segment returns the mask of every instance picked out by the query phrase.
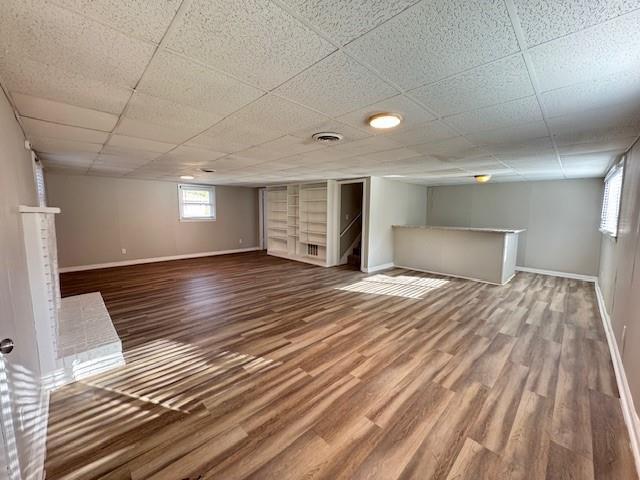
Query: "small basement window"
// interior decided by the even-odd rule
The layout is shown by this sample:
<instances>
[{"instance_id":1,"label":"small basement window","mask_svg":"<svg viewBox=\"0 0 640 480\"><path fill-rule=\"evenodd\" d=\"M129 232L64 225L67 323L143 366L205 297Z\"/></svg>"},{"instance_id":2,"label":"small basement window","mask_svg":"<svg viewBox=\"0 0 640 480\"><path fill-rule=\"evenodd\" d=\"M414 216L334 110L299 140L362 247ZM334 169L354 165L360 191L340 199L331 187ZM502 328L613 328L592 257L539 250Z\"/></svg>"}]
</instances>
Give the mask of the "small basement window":
<instances>
[{"instance_id":1,"label":"small basement window","mask_svg":"<svg viewBox=\"0 0 640 480\"><path fill-rule=\"evenodd\" d=\"M613 237L617 236L619 212L620 208L623 178L623 171L624 159L611 169L605 178L605 184L600 223L600 231Z\"/></svg>"},{"instance_id":2,"label":"small basement window","mask_svg":"<svg viewBox=\"0 0 640 480\"><path fill-rule=\"evenodd\" d=\"M212 221L216 219L215 187L211 186L193 185L179 184L178 189L180 221Z\"/></svg>"}]
</instances>

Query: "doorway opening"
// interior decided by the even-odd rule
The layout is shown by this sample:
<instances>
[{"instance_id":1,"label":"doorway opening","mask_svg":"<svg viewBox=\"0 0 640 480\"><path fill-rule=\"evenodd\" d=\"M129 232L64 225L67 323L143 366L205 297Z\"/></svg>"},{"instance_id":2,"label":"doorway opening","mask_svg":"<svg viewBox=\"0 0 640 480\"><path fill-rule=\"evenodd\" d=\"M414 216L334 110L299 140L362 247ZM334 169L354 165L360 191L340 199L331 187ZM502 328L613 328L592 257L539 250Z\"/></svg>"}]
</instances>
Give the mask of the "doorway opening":
<instances>
[{"instance_id":1,"label":"doorway opening","mask_svg":"<svg viewBox=\"0 0 640 480\"><path fill-rule=\"evenodd\" d=\"M349 264L358 270L362 270L362 261L363 251L362 251L364 216L364 180L339 183L340 190L339 241L339 265Z\"/></svg>"}]
</instances>

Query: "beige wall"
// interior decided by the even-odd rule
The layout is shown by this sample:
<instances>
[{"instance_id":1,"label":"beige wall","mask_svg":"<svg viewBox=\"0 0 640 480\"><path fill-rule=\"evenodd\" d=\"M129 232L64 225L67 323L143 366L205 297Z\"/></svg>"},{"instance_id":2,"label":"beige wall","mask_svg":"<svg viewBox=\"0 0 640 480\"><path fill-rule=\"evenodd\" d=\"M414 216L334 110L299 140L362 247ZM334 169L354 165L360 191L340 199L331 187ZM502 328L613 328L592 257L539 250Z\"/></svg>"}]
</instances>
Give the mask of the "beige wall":
<instances>
[{"instance_id":1,"label":"beige wall","mask_svg":"<svg viewBox=\"0 0 640 480\"><path fill-rule=\"evenodd\" d=\"M177 183L51 173L45 174L49 206L61 207L62 213L56 217L59 262L62 267L87 265L139 259L258 247L258 190L253 188L216 186L216 221L179 222ZM121 253L122 248L127 250L126 254Z\"/></svg>"},{"instance_id":2,"label":"beige wall","mask_svg":"<svg viewBox=\"0 0 640 480\"><path fill-rule=\"evenodd\" d=\"M427 188L423 186L400 182L377 177L371 177L369 185L369 207L367 246L364 267L370 269L393 262L394 257L392 225L424 225L426 220Z\"/></svg>"},{"instance_id":3,"label":"beige wall","mask_svg":"<svg viewBox=\"0 0 640 480\"><path fill-rule=\"evenodd\" d=\"M600 235L598 230L603 183L602 179L582 179L550 181L501 183L478 185L429 187L427 221L430 225L508 228L524 228L528 230L520 235L517 264L525 267L587 275L597 275L600 253Z\"/></svg>"},{"instance_id":4,"label":"beige wall","mask_svg":"<svg viewBox=\"0 0 640 480\"><path fill-rule=\"evenodd\" d=\"M625 166L619 227L617 240L603 235L603 245L599 275L599 283L611 321L612 326L620 352L636 409L640 410L640 349L636 348L640 345L640 143L638 141L628 154ZM626 333L623 337L626 326Z\"/></svg>"},{"instance_id":5,"label":"beige wall","mask_svg":"<svg viewBox=\"0 0 640 480\"><path fill-rule=\"evenodd\" d=\"M38 436L42 435L42 431L33 430L39 426L31 421L37 419L38 401L42 392L40 382L39 363L24 247L19 205L37 205L30 153L24 147L24 135L16 120L11 107L4 93L0 90L0 314L1 338L12 337L16 345L13 352L0 360L6 373L13 398L13 420L23 478L33 478L37 453L33 451ZM17 422L18 410L30 422Z\"/></svg>"}]
</instances>

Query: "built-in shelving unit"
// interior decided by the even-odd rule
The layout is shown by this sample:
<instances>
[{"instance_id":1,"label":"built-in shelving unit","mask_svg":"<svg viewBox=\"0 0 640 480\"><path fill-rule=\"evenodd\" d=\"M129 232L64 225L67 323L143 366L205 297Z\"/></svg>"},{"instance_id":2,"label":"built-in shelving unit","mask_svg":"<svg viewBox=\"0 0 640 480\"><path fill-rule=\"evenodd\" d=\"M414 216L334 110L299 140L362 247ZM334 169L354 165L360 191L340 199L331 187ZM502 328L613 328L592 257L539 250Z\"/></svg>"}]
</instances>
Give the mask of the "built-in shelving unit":
<instances>
[{"instance_id":1,"label":"built-in shelving unit","mask_svg":"<svg viewBox=\"0 0 640 480\"><path fill-rule=\"evenodd\" d=\"M324 182L293 184L282 186L267 187L268 243L268 253L275 255L322 265L329 265L328 246L329 213L330 211L331 197L329 193L331 181Z\"/></svg>"}]
</instances>

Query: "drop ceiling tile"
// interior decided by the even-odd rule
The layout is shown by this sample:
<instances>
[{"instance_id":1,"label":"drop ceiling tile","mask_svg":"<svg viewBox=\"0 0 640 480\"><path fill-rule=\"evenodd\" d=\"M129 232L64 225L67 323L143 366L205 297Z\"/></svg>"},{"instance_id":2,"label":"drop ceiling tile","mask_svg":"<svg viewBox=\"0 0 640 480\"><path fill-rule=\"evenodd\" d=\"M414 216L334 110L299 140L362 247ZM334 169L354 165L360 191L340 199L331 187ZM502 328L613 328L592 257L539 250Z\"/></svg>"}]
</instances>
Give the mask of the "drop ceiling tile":
<instances>
[{"instance_id":1,"label":"drop ceiling tile","mask_svg":"<svg viewBox=\"0 0 640 480\"><path fill-rule=\"evenodd\" d=\"M455 115L446 118L446 122L465 133L473 133L521 124L543 120L539 105L535 96L531 96L497 105Z\"/></svg>"},{"instance_id":2,"label":"drop ceiling tile","mask_svg":"<svg viewBox=\"0 0 640 480\"><path fill-rule=\"evenodd\" d=\"M368 70L342 52L338 51L317 63L282 85L274 91L275 94L308 106L333 117L341 115L399 93L395 88L380 79Z\"/></svg>"},{"instance_id":3,"label":"drop ceiling tile","mask_svg":"<svg viewBox=\"0 0 640 480\"><path fill-rule=\"evenodd\" d=\"M446 160L470 158L486 155L485 153L476 147L463 137L457 137L449 139L414 146L410 147L417 152L435 157L439 159Z\"/></svg>"},{"instance_id":4,"label":"drop ceiling tile","mask_svg":"<svg viewBox=\"0 0 640 480\"><path fill-rule=\"evenodd\" d=\"M284 136L275 140L238 152L238 155L249 158L251 158L265 162L320 149L328 148L325 146L314 142L310 139L302 139L292 136Z\"/></svg>"},{"instance_id":5,"label":"drop ceiling tile","mask_svg":"<svg viewBox=\"0 0 640 480\"><path fill-rule=\"evenodd\" d=\"M64 165L82 167L86 168L91 165L97 157L97 153L68 153L62 154L40 153L38 156L39 159L45 162L45 166L53 165L60 166L66 166Z\"/></svg>"},{"instance_id":6,"label":"drop ceiling tile","mask_svg":"<svg viewBox=\"0 0 640 480\"><path fill-rule=\"evenodd\" d=\"M96 159L94 165L110 165L116 167L136 168L148 162L148 160L142 158L129 156L125 156L106 154L99 154Z\"/></svg>"},{"instance_id":7,"label":"drop ceiling tile","mask_svg":"<svg viewBox=\"0 0 640 480\"><path fill-rule=\"evenodd\" d=\"M521 143L532 140L541 138L548 137L549 133L546 125L544 121L540 120L534 122L516 126L499 128L494 130L485 131L473 134L468 134L467 137L471 142L477 145L494 145L514 143Z\"/></svg>"},{"instance_id":8,"label":"drop ceiling tile","mask_svg":"<svg viewBox=\"0 0 640 480\"><path fill-rule=\"evenodd\" d=\"M481 148L488 153L498 155L502 154L507 155L525 156L540 153L554 153L554 148L553 143L550 137L542 137L521 142L516 141L493 145L486 145Z\"/></svg>"},{"instance_id":9,"label":"drop ceiling tile","mask_svg":"<svg viewBox=\"0 0 640 480\"><path fill-rule=\"evenodd\" d=\"M403 147L394 149L371 153L366 154L364 157L367 161L372 162L378 162L399 161L413 158L422 156L420 153L412 149Z\"/></svg>"},{"instance_id":10,"label":"drop ceiling tile","mask_svg":"<svg viewBox=\"0 0 640 480\"><path fill-rule=\"evenodd\" d=\"M566 115L549 119L548 122L558 145L591 142L606 139L625 137L636 135L640 129L640 105L631 104L590 110L582 112L578 115Z\"/></svg>"},{"instance_id":11,"label":"drop ceiling tile","mask_svg":"<svg viewBox=\"0 0 640 480\"><path fill-rule=\"evenodd\" d=\"M158 158L156 162L180 164L185 165L200 165L212 163L216 160L226 155L225 153L219 152L182 145Z\"/></svg>"},{"instance_id":12,"label":"drop ceiling tile","mask_svg":"<svg viewBox=\"0 0 640 480\"><path fill-rule=\"evenodd\" d=\"M312 1L302 0L283 0L287 5L298 15L324 32L334 41L343 45L367 32L396 15L419 0L396 0L392 1L382 0L355 1L323 0Z\"/></svg>"},{"instance_id":13,"label":"drop ceiling tile","mask_svg":"<svg viewBox=\"0 0 640 480\"><path fill-rule=\"evenodd\" d=\"M609 139L605 139L601 141L563 145L559 145L558 148L561 155L576 155L600 152L612 151L621 154L628 150L638 137L636 136L631 136L627 137L615 138Z\"/></svg>"},{"instance_id":14,"label":"drop ceiling tile","mask_svg":"<svg viewBox=\"0 0 640 480\"><path fill-rule=\"evenodd\" d=\"M13 94L20 93L53 100L76 106L120 115L131 95L131 90L126 88L107 84L103 82L86 78L55 66L42 64L27 58L18 59L5 57L0 52L0 70L2 74L3 85Z\"/></svg>"},{"instance_id":15,"label":"drop ceiling tile","mask_svg":"<svg viewBox=\"0 0 640 480\"><path fill-rule=\"evenodd\" d=\"M618 155L618 152L602 152L579 155L565 155L561 156L561 161L565 172L569 175L577 175L581 174L596 175L605 175L610 164L611 165Z\"/></svg>"},{"instance_id":16,"label":"drop ceiling tile","mask_svg":"<svg viewBox=\"0 0 640 480\"><path fill-rule=\"evenodd\" d=\"M349 51L372 66L385 77L407 89L433 82L462 71L514 53L519 49L504 2L497 0L451 0L436 2L421 2L409 8L372 31L355 40L346 47Z\"/></svg>"},{"instance_id":17,"label":"drop ceiling tile","mask_svg":"<svg viewBox=\"0 0 640 480\"><path fill-rule=\"evenodd\" d=\"M212 163L213 167L214 168L219 171L243 169L243 170L249 167L258 163L255 159L247 158L236 155L229 155L221 158Z\"/></svg>"},{"instance_id":18,"label":"drop ceiling tile","mask_svg":"<svg viewBox=\"0 0 640 480\"><path fill-rule=\"evenodd\" d=\"M393 140L394 142L404 146L410 146L429 142L442 140L455 137L459 135L450 127L439 121L433 121L407 130L394 132L383 135L388 139Z\"/></svg>"},{"instance_id":19,"label":"drop ceiling tile","mask_svg":"<svg viewBox=\"0 0 640 480\"><path fill-rule=\"evenodd\" d=\"M144 139L115 134L108 141L107 146L120 147L126 149L147 151L149 152L164 153L174 148L176 145Z\"/></svg>"},{"instance_id":20,"label":"drop ceiling tile","mask_svg":"<svg viewBox=\"0 0 640 480\"><path fill-rule=\"evenodd\" d=\"M127 147L111 145L107 144L103 148L100 153L125 158L146 160L144 161L148 162L155 159L161 155L161 153Z\"/></svg>"},{"instance_id":21,"label":"drop ceiling tile","mask_svg":"<svg viewBox=\"0 0 640 480\"><path fill-rule=\"evenodd\" d=\"M117 121L118 116L107 113L88 109L46 99L17 93L13 93L12 97L17 109L22 116L53 122L59 124L80 127L108 132L112 130Z\"/></svg>"},{"instance_id":22,"label":"drop ceiling tile","mask_svg":"<svg viewBox=\"0 0 640 480\"><path fill-rule=\"evenodd\" d=\"M96 153L100 151L102 147L102 144L55 139L51 138L31 137L30 141L35 151L39 153L43 153L62 154L83 152L88 153Z\"/></svg>"},{"instance_id":23,"label":"drop ceiling tile","mask_svg":"<svg viewBox=\"0 0 640 480\"><path fill-rule=\"evenodd\" d=\"M344 158L350 156L363 155L380 151L389 150L401 146L397 143L383 136L374 136L333 147L329 147L328 152L333 154L342 155Z\"/></svg>"},{"instance_id":24,"label":"drop ceiling tile","mask_svg":"<svg viewBox=\"0 0 640 480\"><path fill-rule=\"evenodd\" d=\"M28 138L37 137L84 142L98 144L103 144L107 139L109 134L105 132L58 124L34 119L26 117L20 117L22 123L27 133Z\"/></svg>"},{"instance_id":25,"label":"drop ceiling tile","mask_svg":"<svg viewBox=\"0 0 640 480\"><path fill-rule=\"evenodd\" d=\"M442 81L412 90L409 94L427 106L441 115L449 115L476 109L532 95L534 92L522 55L513 56L479 67Z\"/></svg>"},{"instance_id":26,"label":"drop ceiling tile","mask_svg":"<svg viewBox=\"0 0 640 480\"><path fill-rule=\"evenodd\" d=\"M538 46L529 50L541 91L546 91L602 77L608 77L617 72L640 70L640 31L637 27L640 22L640 10L618 18L611 21Z\"/></svg>"},{"instance_id":27,"label":"drop ceiling tile","mask_svg":"<svg viewBox=\"0 0 640 480\"><path fill-rule=\"evenodd\" d=\"M180 5L181 0L126 1L128 0L52 0L52 2L73 10L83 15L109 25L114 28L130 35L154 42L159 43Z\"/></svg>"},{"instance_id":28,"label":"drop ceiling tile","mask_svg":"<svg viewBox=\"0 0 640 480\"><path fill-rule=\"evenodd\" d=\"M513 0L528 46L532 46L588 28L640 8L640 1L636 0L556 0L552 1L544 0Z\"/></svg>"},{"instance_id":29,"label":"drop ceiling tile","mask_svg":"<svg viewBox=\"0 0 640 480\"><path fill-rule=\"evenodd\" d=\"M373 115L379 113L386 112L399 113L402 117L402 123L393 129L394 132L405 131L412 127L423 124L436 118L425 109L410 99L403 95L398 95L338 117L339 120L356 128L365 129L372 134L378 134L391 133L387 130L375 129L369 126L368 119Z\"/></svg>"},{"instance_id":30,"label":"drop ceiling tile","mask_svg":"<svg viewBox=\"0 0 640 480\"><path fill-rule=\"evenodd\" d=\"M8 0L3 3L3 14L0 18L0 42L5 46L2 55L13 59L15 64L25 57L41 63L52 64L68 72L72 72L102 82L129 87L135 86L154 52L154 44L139 41L96 22L42 0Z\"/></svg>"},{"instance_id":31,"label":"drop ceiling tile","mask_svg":"<svg viewBox=\"0 0 640 480\"><path fill-rule=\"evenodd\" d=\"M195 109L175 103L171 101L136 92L129 103L126 112L126 117L136 120L162 125L179 128L186 132L189 131L193 136L212 126L223 118L222 116L217 114Z\"/></svg>"},{"instance_id":32,"label":"drop ceiling tile","mask_svg":"<svg viewBox=\"0 0 640 480\"><path fill-rule=\"evenodd\" d=\"M561 88L543 93L542 98L548 118L552 117L578 113L589 109L608 107L619 104L640 105L640 71L627 71L610 76Z\"/></svg>"},{"instance_id":33,"label":"drop ceiling tile","mask_svg":"<svg viewBox=\"0 0 640 480\"><path fill-rule=\"evenodd\" d=\"M182 143L195 135L194 130L189 128L184 128L176 126L169 126L159 125L126 117L121 117L120 121L114 133L123 135L176 144Z\"/></svg>"},{"instance_id":34,"label":"drop ceiling tile","mask_svg":"<svg viewBox=\"0 0 640 480\"><path fill-rule=\"evenodd\" d=\"M165 51L159 51L152 60L137 90L141 92L165 99L200 110L216 113L220 115L228 115L263 95L263 91L243 83L225 74L218 72L175 54Z\"/></svg>"},{"instance_id":35,"label":"drop ceiling tile","mask_svg":"<svg viewBox=\"0 0 640 480\"><path fill-rule=\"evenodd\" d=\"M194 0L184 13L176 21L166 40L168 47L185 55L201 61L264 89L272 89L335 50L335 48L273 3L262 0L248 0L241 2L230 2L226 0Z\"/></svg>"}]
</instances>

